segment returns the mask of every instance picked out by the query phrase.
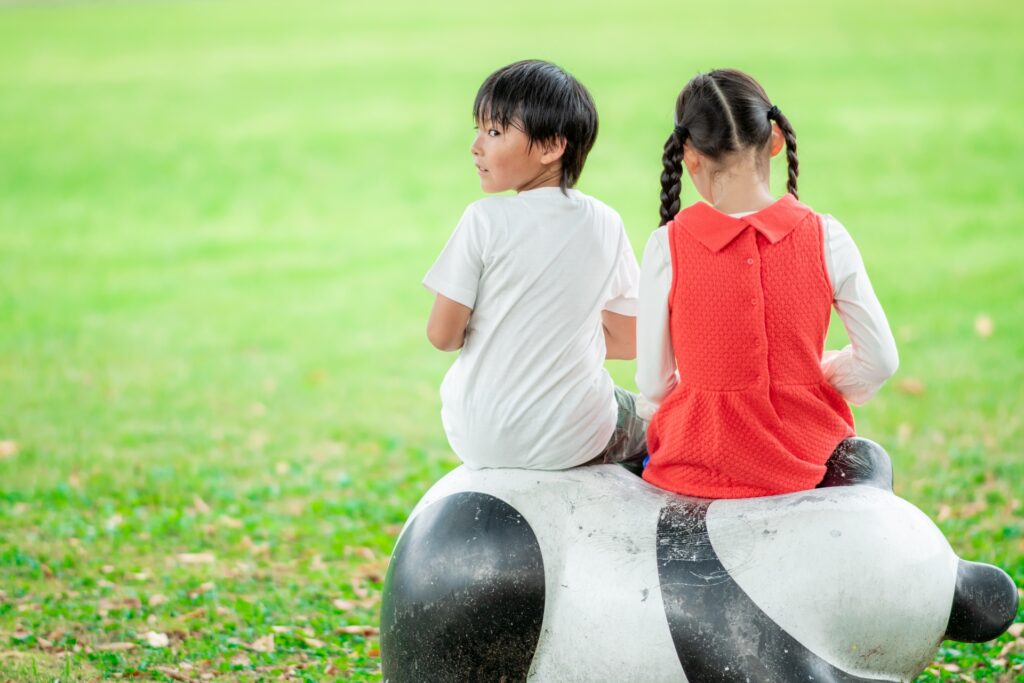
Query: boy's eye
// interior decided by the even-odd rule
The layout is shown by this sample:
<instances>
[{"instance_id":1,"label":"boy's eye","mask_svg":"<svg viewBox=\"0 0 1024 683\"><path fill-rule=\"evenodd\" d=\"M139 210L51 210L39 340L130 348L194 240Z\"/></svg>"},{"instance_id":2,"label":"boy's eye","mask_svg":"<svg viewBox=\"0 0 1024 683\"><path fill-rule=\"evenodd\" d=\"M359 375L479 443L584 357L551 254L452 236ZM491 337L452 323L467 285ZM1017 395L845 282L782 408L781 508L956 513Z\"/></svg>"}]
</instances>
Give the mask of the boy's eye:
<instances>
[{"instance_id":1,"label":"boy's eye","mask_svg":"<svg viewBox=\"0 0 1024 683\"><path fill-rule=\"evenodd\" d=\"M500 133L497 129L491 128L489 129L488 130L488 136L492 137L496 137L501 134Z\"/></svg>"}]
</instances>

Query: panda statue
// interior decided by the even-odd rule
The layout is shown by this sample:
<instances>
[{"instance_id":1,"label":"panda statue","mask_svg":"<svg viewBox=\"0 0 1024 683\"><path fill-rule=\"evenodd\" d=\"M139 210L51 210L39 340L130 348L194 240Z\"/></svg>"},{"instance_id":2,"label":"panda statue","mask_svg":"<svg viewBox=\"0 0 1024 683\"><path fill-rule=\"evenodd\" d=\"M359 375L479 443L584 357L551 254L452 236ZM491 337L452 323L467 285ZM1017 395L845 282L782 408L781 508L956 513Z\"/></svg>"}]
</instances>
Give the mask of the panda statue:
<instances>
[{"instance_id":1,"label":"panda statue","mask_svg":"<svg viewBox=\"0 0 1024 683\"><path fill-rule=\"evenodd\" d=\"M683 681L910 681L932 661L943 638L976 643L997 637L1009 627L1017 613L1018 591L1010 576L996 567L959 560L938 528L917 508L892 494L892 469L885 451L868 440L853 439L829 461L824 482L815 490L764 498L708 500L685 497L657 489L618 465L596 465L561 471L455 469L431 488L413 511L398 540L385 580L381 619L382 673L387 682L535 681L636 682Z\"/></svg>"}]
</instances>

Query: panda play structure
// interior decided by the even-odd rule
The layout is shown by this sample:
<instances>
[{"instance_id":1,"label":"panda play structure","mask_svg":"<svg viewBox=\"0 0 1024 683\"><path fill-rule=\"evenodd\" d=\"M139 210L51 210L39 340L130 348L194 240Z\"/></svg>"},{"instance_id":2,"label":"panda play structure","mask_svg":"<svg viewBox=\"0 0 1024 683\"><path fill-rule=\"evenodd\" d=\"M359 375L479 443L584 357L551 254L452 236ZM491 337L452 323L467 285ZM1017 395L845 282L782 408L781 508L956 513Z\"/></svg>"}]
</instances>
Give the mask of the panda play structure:
<instances>
[{"instance_id":1,"label":"panda play structure","mask_svg":"<svg viewBox=\"0 0 1024 683\"><path fill-rule=\"evenodd\" d=\"M830 460L823 485L811 491L764 498L721 500L688 498L657 489L618 465L601 465L556 472L456 468L429 490L412 513L397 542L385 583L381 622L382 675L387 682L567 681L752 681L910 681L932 660L942 639L979 642L995 638L1007 629L1017 613L1018 593L1014 582L1000 568L959 560L938 528L918 509L893 494L889 457L870 441L857 439Z\"/></svg>"}]
</instances>

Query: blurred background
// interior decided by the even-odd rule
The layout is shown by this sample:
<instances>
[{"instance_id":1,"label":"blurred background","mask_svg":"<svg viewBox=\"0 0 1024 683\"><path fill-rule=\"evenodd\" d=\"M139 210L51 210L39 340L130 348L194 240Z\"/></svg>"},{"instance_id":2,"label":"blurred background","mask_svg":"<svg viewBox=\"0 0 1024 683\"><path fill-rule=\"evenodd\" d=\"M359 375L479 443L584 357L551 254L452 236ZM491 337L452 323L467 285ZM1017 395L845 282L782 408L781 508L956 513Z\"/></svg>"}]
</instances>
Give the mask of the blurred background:
<instances>
[{"instance_id":1,"label":"blurred background","mask_svg":"<svg viewBox=\"0 0 1024 683\"><path fill-rule=\"evenodd\" d=\"M88 680L115 675L158 680L379 680L378 595L388 556L403 520L425 489L456 464L440 426L438 385L454 356L433 351L423 334L431 296L418 284L468 203L481 196L469 153L472 97L490 71L521 58L548 58L569 70L593 92L601 118L600 134L578 187L620 211L638 255L658 221L660 160L678 90L697 72L728 65L753 73L794 124L799 143L801 200L842 220L857 241L900 345L901 370L872 403L855 411L859 433L881 442L894 457L897 492L934 518L963 557L998 564L1023 581L1024 270L1023 5L1010 1L816 3L520 2L516 4L194 0L182 2L0 2L0 673L10 680ZM921 680L1024 680L1024 640L1018 627L995 643L974 646L946 643ZM608 363L618 383L633 388L633 363ZM780 194L785 170L782 156L772 170ZM829 343L846 343L838 322Z\"/></svg>"}]
</instances>

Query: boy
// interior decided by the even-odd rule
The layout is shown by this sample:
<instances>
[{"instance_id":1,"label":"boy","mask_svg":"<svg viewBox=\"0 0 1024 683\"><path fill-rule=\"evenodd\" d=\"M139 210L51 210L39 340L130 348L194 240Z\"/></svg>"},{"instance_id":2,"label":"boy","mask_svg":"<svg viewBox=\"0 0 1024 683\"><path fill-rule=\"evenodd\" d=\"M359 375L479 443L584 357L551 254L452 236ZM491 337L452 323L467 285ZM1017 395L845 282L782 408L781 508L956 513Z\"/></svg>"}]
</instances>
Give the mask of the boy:
<instances>
[{"instance_id":1,"label":"boy","mask_svg":"<svg viewBox=\"0 0 1024 683\"><path fill-rule=\"evenodd\" d=\"M453 451L470 467L509 467L556 470L588 463L634 461L644 457L646 422L635 415L635 396L615 386L603 365L605 358L635 358L635 321L639 271L619 215L606 205L573 189L598 132L596 107L586 89L562 69L547 62L531 60L514 63L493 73L481 86L472 109L478 132L470 149L485 193L515 190L518 195L485 198L470 205L422 284L436 294L427 329L431 343L442 351L462 350L441 385L442 421Z\"/></svg>"}]
</instances>

